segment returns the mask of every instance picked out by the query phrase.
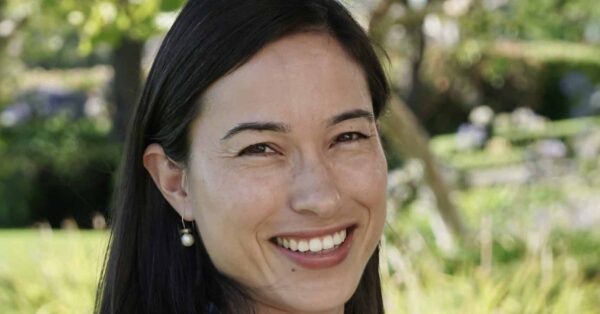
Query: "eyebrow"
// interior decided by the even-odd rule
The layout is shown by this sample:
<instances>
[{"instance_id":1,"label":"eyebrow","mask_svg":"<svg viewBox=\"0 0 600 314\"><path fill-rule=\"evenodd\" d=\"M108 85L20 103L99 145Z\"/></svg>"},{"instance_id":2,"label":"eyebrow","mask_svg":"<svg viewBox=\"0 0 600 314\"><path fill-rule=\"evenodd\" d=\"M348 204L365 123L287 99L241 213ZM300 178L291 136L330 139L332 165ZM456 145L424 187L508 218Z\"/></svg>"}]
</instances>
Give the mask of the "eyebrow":
<instances>
[{"instance_id":1,"label":"eyebrow","mask_svg":"<svg viewBox=\"0 0 600 314\"><path fill-rule=\"evenodd\" d=\"M362 118L369 120L369 122L374 122L375 118L373 113L363 109L357 109L345 112L344 112L335 116L330 119L328 124L331 126L347 120Z\"/></svg>"},{"instance_id":2,"label":"eyebrow","mask_svg":"<svg viewBox=\"0 0 600 314\"><path fill-rule=\"evenodd\" d=\"M228 131L225 136L220 140L223 141L241 132L246 131L272 131L277 132L288 133L290 130L289 126L281 123L269 122L247 122L239 124L235 127Z\"/></svg>"},{"instance_id":3,"label":"eyebrow","mask_svg":"<svg viewBox=\"0 0 600 314\"><path fill-rule=\"evenodd\" d=\"M291 128L287 124L272 122L244 122L246 123L241 123L229 130L221 140L221 142L239 133L246 131L271 131L285 133L289 133ZM331 126L348 120L360 118L364 118L374 123L375 119L373 113L362 109L356 109L350 111L344 112L333 117L328 120L328 125Z\"/></svg>"}]
</instances>

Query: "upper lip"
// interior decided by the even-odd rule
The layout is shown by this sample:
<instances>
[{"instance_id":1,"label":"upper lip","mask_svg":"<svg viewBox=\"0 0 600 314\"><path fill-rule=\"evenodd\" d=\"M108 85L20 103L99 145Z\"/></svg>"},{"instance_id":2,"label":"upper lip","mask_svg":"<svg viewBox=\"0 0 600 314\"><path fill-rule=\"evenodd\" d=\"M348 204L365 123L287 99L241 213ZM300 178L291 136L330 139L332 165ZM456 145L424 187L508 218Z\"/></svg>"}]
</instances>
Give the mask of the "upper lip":
<instances>
[{"instance_id":1,"label":"upper lip","mask_svg":"<svg viewBox=\"0 0 600 314\"><path fill-rule=\"evenodd\" d=\"M338 232L346 229L355 227L357 225L354 223L348 223L325 228L310 230L306 230L287 232L275 235L274 238L278 237L285 238L313 238L333 234L334 232Z\"/></svg>"}]
</instances>

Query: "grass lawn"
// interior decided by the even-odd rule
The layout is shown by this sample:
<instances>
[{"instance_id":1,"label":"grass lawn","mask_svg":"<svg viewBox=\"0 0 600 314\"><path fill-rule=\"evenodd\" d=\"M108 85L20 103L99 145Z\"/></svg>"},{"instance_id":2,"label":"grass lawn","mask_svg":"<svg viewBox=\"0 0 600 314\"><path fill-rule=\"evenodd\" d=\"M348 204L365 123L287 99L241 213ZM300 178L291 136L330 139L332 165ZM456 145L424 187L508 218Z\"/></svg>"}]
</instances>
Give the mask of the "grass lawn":
<instances>
[{"instance_id":1,"label":"grass lawn","mask_svg":"<svg viewBox=\"0 0 600 314\"><path fill-rule=\"evenodd\" d=\"M91 313L94 302L95 286L99 275L104 248L107 240L107 233L94 231L47 231L43 232L36 230L0 230L0 313L6 314L19 313Z\"/></svg>"}]
</instances>

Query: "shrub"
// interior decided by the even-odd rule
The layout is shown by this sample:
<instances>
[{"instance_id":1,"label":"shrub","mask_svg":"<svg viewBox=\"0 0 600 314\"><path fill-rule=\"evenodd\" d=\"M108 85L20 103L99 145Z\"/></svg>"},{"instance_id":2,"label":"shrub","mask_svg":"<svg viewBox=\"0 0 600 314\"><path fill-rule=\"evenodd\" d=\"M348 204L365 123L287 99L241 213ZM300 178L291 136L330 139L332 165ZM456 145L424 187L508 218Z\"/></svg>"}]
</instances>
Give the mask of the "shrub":
<instances>
[{"instance_id":1,"label":"shrub","mask_svg":"<svg viewBox=\"0 0 600 314\"><path fill-rule=\"evenodd\" d=\"M66 116L57 116L46 119L35 119L10 128L0 128L0 204L0 227L14 227L28 225L36 221L46 220L57 227L64 218L71 217L75 218L78 224L86 227L91 225L91 218L94 212L106 212L113 179L113 173L117 166L121 146L109 136L109 125L99 120L80 119L74 120Z\"/></svg>"}]
</instances>

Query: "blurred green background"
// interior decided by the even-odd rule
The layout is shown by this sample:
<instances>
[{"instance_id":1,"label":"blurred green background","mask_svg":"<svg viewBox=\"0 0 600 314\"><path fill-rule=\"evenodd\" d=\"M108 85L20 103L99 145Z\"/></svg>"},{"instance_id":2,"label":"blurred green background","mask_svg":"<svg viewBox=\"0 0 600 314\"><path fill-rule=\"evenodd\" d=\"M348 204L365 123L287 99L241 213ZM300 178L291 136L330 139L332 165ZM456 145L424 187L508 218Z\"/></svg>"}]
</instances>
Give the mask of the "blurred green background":
<instances>
[{"instance_id":1,"label":"blurred green background","mask_svg":"<svg viewBox=\"0 0 600 314\"><path fill-rule=\"evenodd\" d=\"M389 161L388 223L382 243L382 273L388 313L599 313L600 301L600 2L594 0L348 0L343 1L388 55L381 54L393 87L392 107L401 111L396 117L393 109L383 121L383 138ZM110 201L127 121L158 46L184 1L50 0L0 0L0 235L0 313L91 313L108 234Z\"/></svg>"}]
</instances>

